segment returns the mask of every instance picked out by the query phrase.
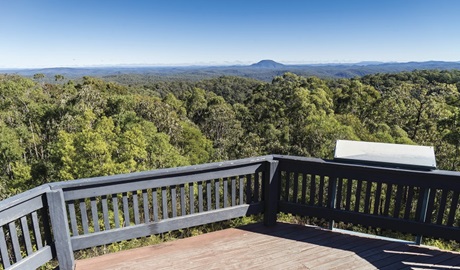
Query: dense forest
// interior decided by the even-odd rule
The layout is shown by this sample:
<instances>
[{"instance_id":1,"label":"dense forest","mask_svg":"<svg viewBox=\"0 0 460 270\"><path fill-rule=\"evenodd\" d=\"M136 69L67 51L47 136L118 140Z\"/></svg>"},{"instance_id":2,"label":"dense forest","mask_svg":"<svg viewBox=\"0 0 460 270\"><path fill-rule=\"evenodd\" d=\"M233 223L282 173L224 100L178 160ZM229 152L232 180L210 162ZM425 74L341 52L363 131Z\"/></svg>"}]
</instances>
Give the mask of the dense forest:
<instances>
[{"instance_id":1,"label":"dense forest","mask_svg":"<svg viewBox=\"0 0 460 270\"><path fill-rule=\"evenodd\" d=\"M37 74L31 79L15 75L0 75L0 200L41 184L50 182L194 164L269 154L284 154L325 158L332 158L336 139L345 139L397 143L431 145L435 147L438 169L460 170L460 70L438 71L433 70L371 75L350 79L322 79L315 77L304 77L290 73L276 77L269 83L245 78L225 76L197 81L164 81L123 84L91 77L71 81L60 75L55 75L53 84L42 74Z\"/></svg>"}]
</instances>

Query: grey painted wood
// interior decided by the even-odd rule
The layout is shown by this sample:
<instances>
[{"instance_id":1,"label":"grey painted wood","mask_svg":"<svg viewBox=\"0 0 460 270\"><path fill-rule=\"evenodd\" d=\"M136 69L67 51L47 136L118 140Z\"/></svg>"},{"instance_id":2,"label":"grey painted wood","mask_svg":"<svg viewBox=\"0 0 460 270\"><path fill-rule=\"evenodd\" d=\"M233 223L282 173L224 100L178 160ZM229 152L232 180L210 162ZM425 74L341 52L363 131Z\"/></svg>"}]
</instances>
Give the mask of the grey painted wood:
<instances>
[{"instance_id":1,"label":"grey painted wood","mask_svg":"<svg viewBox=\"0 0 460 270\"><path fill-rule=\"evenodd\" d=\"M46 192L50 190L49 185L43 185L38 187L37 187L19 194L13 196L4 200L0 201L0 215L1 225L3 225L10 222L11 220L6 220L2 213L6 211L10 208L31 200L37 197L42 197ZM26 208L26 214L32 212L31 208ZM18 213L18 217L11 219L14 220L21 216L26 215ZM17 209L12 212L19 212L19 209ZM39 207L34 210L36 210L41 207Z\"/></svg>"},{"instance_id":2,"label":"grey painted wood","mask_svg":"<svg viewBox=\"0 0 460 270\"><path fill-rule=\"evenodd\" d=\"M319 206L323 206L324 194L324 190L325 186L324 188L325 182L324 175L321 175L320 178L319 190L318 197L318 204Z\"/></svg>"},{"instance_id":3,"label":"grey painted wood","mask_svg":"<svg viewBox=\"0 0 460 270\"><path fill-rule=\"evenodd\" d=\"M410 218L410 214L412 211L412 207L414 195L414 187L412 186L411 185L408 189L407 193L407 197L406 202L404 214L404 219L408 219Z\"/></svg>"},{"instance_id":4,"label":"grey painted wood","mask_svg":"<svg viewBox=\"0 0 460 270\"><path fill-rule=\"evenodd\" d=\"M259 202L259 201L260 189L259 191L260 186L259 181L260 183L260 177L259 173L256 172L254 175L254 187L253 196L254 202Z\"/></svg>"},{"instance_id":5,"label":"grey painted wood","mask_svg":"<svg viewBox=\"0 0 460 270\"><path fill-rule=\"evenodd\" d=\"M356 190L355 195L355 204L354 211L357 212L360 210L361 196L362 185L362 181L360 178L357 182ZM320 204L319 206L321 206Z\"/></svg>"},{"instance_id":6,"label":"grey painted wood","mask_svg":"<svg viewBox=\"0 0 460 270\"><path fill-rule=\"evenodd\" d=\"M116 228L120 228L119 210L118 207L118 198L116 194L112 195L112 205L114 213L114 218L115 226Z\"/></svg>"},{"instance_id":7,"label":"grey painted wood","mask_svg":"<svg viewBox=\"0 0 460 270\"><path fill-rule=\"evenodd\" d=\"M211 180L207 180L209 181L206 181L206 195L207 199L206 201L207 209L208 211L212 210L212 193L211 184Z\"/></svg>"},{"instance_id":8,"label":"grey painted wood","mask_svg":"<svg viewBox=\"0 0 460 270\"><path fill-rule=\"evenodd\" d=\"M342 204L343 184L343 177L339 177L337 183L336 203L336 207L334 208L340 209L342 208Z\"/></svg>"},{"instance_id":9,"label":"grey painted wood","mask_svg":"<svg viewBox=\"0 0 460 270\"><path fill-rule=\"evenodd\" d=\"M140 224L140 214L139 209L138 196L137 191L133 191L132 194L133 207L134 217L135 224Z\"/></svg>"},{"instance_id":10,"label":"grey painted wood","mask_svg":"<svg viewBox=\"0 0 460 270\"><path fill-rule=\"evenodd\" d=\"M215 204L215 209L220 209L220 180L218 179L216 180L215 181L214 186ZM223 200L225 201L225 196L224 194ZM222 206L225 207L225 206L226 205ZM225 205L225 202L224 203Z\"/></svg>"},{"instance_id":11,"label":"grey painted wood","mask_svg":"<svg viewBox=\"0 0 460 270\"><path fill-rule=\"evenodd\" d=\"M124 225L125 227L130 226L130 218L129 209L128 194L127 192L123 192L122 195L122 203L123 209Z\"/></svg>"},{"instance_id":12,"label":"grey painted wood","mask_svg":"<svg viewBox=\"0 0 460 270\"><path fill-rule=\"evenodd\" d=\"M239 179L239 205L245 204L244 203L244 178L240 176Z\"/></svg>"},{"instance_id":13,"label":"grey painted wood","mask_svg":"<svg viewBox=\"0 0 460 270\"><path fill-rule=\"evenodd\" d=\"M153 217L153 221L157 222L159 219L158 206L158 202L157 189L155 188L153 189L152 190L152 199Z\"/></svg>"},{"instance_id":14,"label":"grey painted wood","mask_svg":"<svg viewBox=\"0 0 460 270\"><path fill-rule=\"evenodd\" d=\"M231 205L234 206L236 205L236 179L237 178L233 177L231 179Z\"/></svg>"},{"instance_id":15,"label":"grey painted wood","mask_svg":"<svg viewBox=\"0 0 460 270\"><path fill-rule=\"evenodd\" d=\"M23 218L22 216L20 220L21 224L21 227L22 231L23 239L25 243L27 254L29 257L33 252L32 245L31 241L30 234L27 217L25 215Z\"/></svg>"},{"instance_id":16,"label":"grey painted wood","mask_svg":"<svg viewBox=\"0 0 460 270\"><path fill-rule=\"evenodd\" d=\"M35 211L31 213L33 229L35 241L37 249L39 249L43 248L42 235L41 237L40 229L40 225L38 220L38 216L36 211Z\"/></svg>"},{"instance_id":17,"label":"grey painted wood","mask_svg":"<svg viewBox=\"0 0 460 270\"><path fill-rule=\"evenodd\" d=\"M370 213L370 208L372 192L372 182L370 181L366 181L366 185L364 205L364 213Z\"/></svg>"},{"instance_id":18,"label":"grey painted wood","mask_svg":"<svg viewBox=\"0 0 460 270\"><path fill-rule=\"evenodd\" d=\"M432 217L435 206L435 200L437 192L437 190L436 189L432 190L430 189L429 193L427 210L426 217L426 221L428 222L432 222Z\"/></svg>"},{"instance_id":19,"label":"grey painted wood","mask_svg":"<svg viewBox=\"0 0 460 270\"><path fill-rule=\"evenodd\" d=\"M97 197L108 194L115 194L124 192L128 190L140 190L148 188L159 188L165 186L179 185L197 181L205 181L227 177L235 176L240 174L253 173L263 165L261 164L251 164L246 166L231 168L219 168L219 170L208 172L191 172L191 174L185 175L180 175L155 179L132 179L131 181L118 183L108 181L110 178L105 181L105 185L102 185L96 181L92 182L88 180L86 184L72 189L64 189L64 192L66 201L74 199L93 197Z\"/></svg>"},{"instance_id":20,"label":"grey painted wood","mask_svg":"<svg viewBox=\"0 0 460 270\"><path fill-rule=\"evenodd\" d=\"M199 213L203 212L203 186L204 182L199 182L198 185L198 211Z\"/></svg>"},{"instance_id":21,"label":"grey painted wood","mask_svg":"<svg viewBox=\"0 0 460 270\"><path fill-rule=\"evenodd\" d=\"M17 202L17 205L12 205L8 208L0 209L0 226L4 225L20 218L21 217L26 215L43 207L43 201L41 196L33 197L21 202Z\"/></svg>"},{"instance_id":22,"label":"grey painted wood","mask_svg":"<svg viewBox=\"0 0 460 270\"><path fill-rule=\"evenodd\" d=\"M274 159L272 155L268 156L264 156L235 160L182 167L160 169L148 171L99 177L89 178L77 180L50 183L47 187L49 187L54 190L63 189L65 192L72 189L85 187L89 185L91 186L98 185L115 185L119 183L126 183L138 180L144 181L149 180L164 179L175 178L186 175L190 180L185 182L195 182L200 180L203 173L213 173L217 171L225 171L229 172L234 171L245 171L249 167L253 165L260 167L265 161ZM180 184L180 183L169 181L165 181L171 184ZM217 177L210 177L208 181ZM162 186L162 184L156 187Z\"/></svg>"},{"instance_id":23,"label":"grey painted wood","mask_svg":"<svg viewBox=\"0 0 460 270\"><path fill-rule=\"evenodd\" d=\"M446 206L448 191L449 190L442 190L442 194L441 199L438 206L439 208L437 217L436 222L437 225L443 224L444 214Z\"/></svg>"},{"instance_id":24,"label":"grey painted wood","mask_svg":"<svg viewBox=\"0 0 460 270\"><path fill-rule=\"evenodd\" d=\"M389 214L389 212L390 202L393 195L393 190L392 192L393 186L394 185L390 184L385 185L387 186L385 199L385 203L383 215L388 216Z\"/></svg>"},{"instance_id":25,"label":"grey painted wood","mask_svg":"<svg viewBox=\"0 0 460 270\"><path fill-rule=\"evenodd\" d=\"M278 211L278 201L279 195L278 195L280 191L278 190L280 178L280 173L278 169L279 161L268 161L266 167L266 174L265 172L266 179L263 179L267 184L264 186L265 188L263 192L265 193L264 198L265 196L264 205L264 224L267 226L273 226L276 224L276 220Z\"/></svg>"},{"instance_id":26,"label":"grey painted wood","mask_svg":"<svg viewBox=\"0 0 460 270\"><path fill-rule=\"evenodd\" d=\"M177 199L176 186L172 186L170 189L171 195L171 202L172 218L177 217Z\"/></svg>"},{"instance_id":27,"label":"grey painted wood","mask_svg":"<svg viewBox=\"0 0 460 270\"><path fill-rule=\"evenodd\" d=\"M349 211L351 208L351 200L353 193L352 195L353 180L352 178L348 178L347 180L347 184L346 199L345 210Z\"/></svg>"},{"instance_id":28,"label":"grey painted wood","mask_svg":"<svg viewBox=\"0 0 460 270\"><path fill-rule=\"evenodd\" d=\"M144 189L145 190L142 190L143 203L144 217L144 223L149 223L150 221L150 214L149 205L148 190Z\"/></svg>"},{"instance_id":29,"label":"grey painted wood","mask_svg":"<svg viewBox=\"0 0 460 270\"><path fill-rule=\"evenodd\" d=\"M72 233L73 236L79 235L78 229L77 222L76 214L74 201L69 201L67 205L68 205L70 221L71 225Z\"/></svg>"},{"instance_id":30,"label":"grey painted wood","mask_svg":"<svg viewBox=\"0 0 460 270\"><path fill-rule=\"evenodd\" d=\"M6 242L5 234L4 233L3 226L0 226L0 254L2 258L3 266L4 268L8 268L11 265L10 260L8 254L8 250Z\"/></svg>"},{"instance_id":31,"label":"grey painted wood","mask_svg":"<svg viewBox=\"0 0 460 270\"><path fill-rule=\"evenodd\" d=\"M424 222L428 220L427 216L428 212L428 208L430 193L430 189L426 188L422 188L420 191L420 195L418 205L420 205L420 207L417 214L416 215L416 219L420 222ZM420 245L422 242L422 234L418 234L416 237L416 244Z\"/></svg>"},{"instance_id":32,"label":"grey painted wood","mask_svg":"<svg viewBox=\"0 0 460 270\"><path fill-rule=\"evenodd\" d=\"M247 174L249 175L246 175L246 203L249 204L252 202L252 191L251 193L252 187L251 179L252 175L251 174Z\"/></svg>"},{"instance_id":33,"label":"grey painted wood","mask_svg":"<svg viewBox=\"0 0 460 270\"><path fill-rule=\"evenodd\" d=\"M65 204L64 197L62 191L56 190L58 191L51 191L47 192L47 197L54 239L53 239L57 257L59 264L59 268L63 270L72 270L74 267L74 255L72 249L70 238L70 233L68 225L67 211L65 209Z\"/></svg>"},{"instance_id":34,"label":"grey painted wood","mask_svg":"<svg viewBox=\"0 0 460 270\"><path fill-rule=\"evenodd\" d=\"M181 185L180 186L180 204L181 212L181 216L185 216L186 214L186 204L185 189L185 185L183 184Z\"/></svg>"},{"instance_id":35,"label":"grey painted wood","mask_svg":"<svg viewBox=\"0 0 460 270\"><path fill-rule=\"evenodd\" d=\"M15 270L32 269L36 269L53 259L51 247L47 246L37 251L31 255L9 267L8 270Z\"/></svg>"},{"instance_id":36,"label":"grey painted wood","mask_svg":"<svg viewBox=\"0 0 460 270\"><path fill-rule=\"evenodd\" d=\"M309 204L312 205L316 204L315 203L316 189L316 175L314 174L311 175L310 190L310 200Z\"/></svg>"},{"instance_id":37,"label":"grey painted wood","mask_svg":"<svg viewBox=\"0 0 460 270\"><path fill-rule=\"evenodd\" d=\"M168 219L169 217L168 208L167 191L167 187L163 187L161 188L162 206L162 215L163 219Z\"/></svg>"},{"instance_id":38,"label":"grey painted wood","mask_svg":"<svg viewBox=\"0 0 460 270\"><path fill-rule=\"evenodd\" d=\"M396 197L393 216L394 217L398 218L400 214L401 207L401 203L403 192L403 185L397 185Z\"/></svg>"},{"instance_id":39,"label":"grey painted wood","mask_svg":"<svg viewBox=\"0 0 460 270\"><path fill-rule=\"evenodd\" d=\"M194 197L195 199L194 190L194 183L192 182L193 183L189 183L189 210L190 214L194 214L195 212L195 206Z\"/></svg>"},{"instance_id":40,"label":"grey painted wood","mask_svg":"<svg viewBox=\"0 0 460 270\"><path fill-rule=\"evenodd\" d=\"M89 235L81 235L76 237L72 237L72 246L76 251L84 248L97 246L140 237L191 227L207 224L220 221L227 220L248 215L260 213L264 206L260 204L244 205L208 211L201 213L162 220L158 222L147 224L143 224L96 233Z\"/></svg>"},{"instance_id":41,"label":"grey painted wood","mask_svg":"<svg viewBox=\"0 0 460 270\"><path fill-rule=\"evenodd\" d=\"M454 221L456 212L460 209L458 209L459 207L458 203L459 201L459 192L457 191L455 191L452 196L449 213L448 217L447 226L453 226ZM459 224L456 226L460 226L460 224Z\"/></svg>"},{"instance_id":42,"label":"grey painted wood","mask_svg":"<svg viewBox=\"0 0 460 270\"><path fill-rule=\"evenodd\" d=\"M329 179L328 196L328 203L327 207L330 209L335 209L336 205L337 189L337 177L333 176L332 175ZM328 225L330 230L334 230L333 229L335 225L335 220L332 218L329 219L329 223Z\"/></svg>"},{"instance_id":43,"label":"grey painted wood","mask_svg":"<svg viewBox=\"0 0 460 270\"><path fill-rule=\"evenodd\" d=\"M306 203L307 185L307 174L303 173L302 174L302 179L301 196L301 203L304 204Z\"/></svg>"},{"instance_id":44,"label":"grey painted wood","mask_svg":"<svg viewBox=\"0 0 460 270\"><path fill-rule=\"evenodd\" d=\"M222 197L223 202L223 206L224 208L228 207L228 180L229 179L225 178L223 180L223 199Z\"/></svg>"},{"instance_id":45,"label":"grey painted wood","mask_svg":"<svg viewBox=\"0 0 460 270\"><path fill-rule=\"evenodd\" d=\"M92 197L90 199L90 203L92 218L94 231L96 232L100 231L98 214L98 210L96 198Z\"/></svg>"},{"instance_id":46,"label":"grey painted wood","mask_svg":"<svg viewBox=\"0 0 460 270\"><path fill-rule=\"evenodd\" d=\"M8 224L11 241L12 243L15 260L17 262L21 260L22 259L21 248L18 237L16 225L15 221L12 221L12 222Z\"/></svg>"},{"instance_id":47,"label":"grey painted wood","mask_svg":"<svg viewBox=\"0 0 460 270\"><path fill-rule=\"evenodd\" d=\"M297 203L298 201L298 172L294 172L293 175L293 198L292 202Z\"/></svg>"},{"instance_id":48,"label":"grey painted wood","mask_svg":"<svg viewBox=\"0 0 460 270\"><path fill-rule=\"evenodd\" d=\"M86 204L85 199L81 199L79 203L80 212L82 223L83 230L84 234L88 234L89 232L89 226L88 221Z\"/></svg>"},{"instance_id":49,"label":"grey painted wood","mask_svg":"<svg viewBox=\"0 0 460 270\"><path fill-rule=\"evenodd\" d=\"M104 226L105 230L109 230L110 228L109 214L108 207L107 195L105 195L101 197L102 211L103 218L104 222Z\"/></svg>"},{"instance_id":50,"label":"grey painted wood","mask_svg":"<svg viewBox=\"0 0 460 270\"><path fill-rule=\"evenodd\" d=\"M373 214L376 215L379 213L381 195L382 187L382 183L381 182L377 183L377 184L375 196L374 209Z\"/></svg>"}]
</instances>

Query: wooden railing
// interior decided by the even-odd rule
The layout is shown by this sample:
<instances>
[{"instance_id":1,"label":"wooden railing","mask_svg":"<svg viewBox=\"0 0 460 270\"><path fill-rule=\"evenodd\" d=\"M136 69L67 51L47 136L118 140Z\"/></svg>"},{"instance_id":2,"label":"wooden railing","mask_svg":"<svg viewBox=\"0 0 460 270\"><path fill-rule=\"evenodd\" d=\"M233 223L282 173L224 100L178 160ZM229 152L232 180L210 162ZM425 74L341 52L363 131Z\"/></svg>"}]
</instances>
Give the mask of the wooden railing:
<instances>
[{"instance_id":1,"label":"wooden railing","mask_svg":"<svg viewBox=\"0 0 460 270\"><path fill-rule=\"evenodd\" d=\"M13 269L35 268L53 259L58 259L60 269L72 269L74 265L73 251L184 228L191 227L254 214L264 213L264 224L274 225L279 212L326 219L334 228L334 221L339 221L410 233L418 236L419 242L422 235L460 241L459 212L460 173L443 171L423 172L335 163L317 159L283 156L267 156L255 158L194 166L55 183L42 186L0 202L0 268Z\"/></svg>"}]
</instances>

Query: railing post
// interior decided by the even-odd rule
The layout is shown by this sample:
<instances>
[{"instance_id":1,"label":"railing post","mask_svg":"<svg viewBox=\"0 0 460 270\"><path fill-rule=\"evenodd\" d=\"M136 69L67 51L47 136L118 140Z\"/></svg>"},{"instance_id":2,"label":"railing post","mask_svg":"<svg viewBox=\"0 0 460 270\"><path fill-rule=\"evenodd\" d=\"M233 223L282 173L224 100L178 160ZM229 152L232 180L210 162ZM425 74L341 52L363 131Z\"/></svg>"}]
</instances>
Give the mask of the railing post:
<instances>
[{"instance_id":1,"label":"railing post","mask_svg":"<svg viewBox=\"0 0 460 270\"><path fill-rule=\"evenodd\" d=\"M420 215L418 218L418 221L421 222L425 222L426 220L427 211L428 207L428 202L430 194L430 190L429 188L425 188L424 191L423 199L421 208ZM416 238L415 242L417 245L421 245L422 241L422 235L417 235Z\"/></svg>"},{"instance_id":2,"label":"railing post","mask_svg":"<svg viewBox=\"0 0 460 270\"><path fill-rule=\"evenodd\" d=\"M276 224L278 208L279 190L279 173L278 169L279 161L275 160L268 160L267 167L265 171L265 177L264 182L265 180L264 198L265 202L264 203L264 226L272 226Z\"/></svg>"},{"instance_id":3,"label":"railing post","mask_svg":"<svg viewBox=\"0 0 460 270\"><path fill-rule=\"evenodd\" d=\"M329 203L328 207L331 209L335 209L336 204L337 188L337 177L333 176L328 179L330 179L329 184L329 192L328 199L329 197L328 205ZM329 229L332 230L334 229L335 220L331 219L329 221Z\"/></svg>"},{"instance_id":4,"label":"railing post","mask_svg":"<svg viewBox=\"0 0 460 270\"><path fill-rule=\"evenodd\" d=\"M50 217L52 228L54 243L54 247L57 257L59 264L59 270L70 270L74 269L74 256L71 244L69 227L68 226L68 221L64 198L62 190L55 190L47 192L47 198Z\"/></svg>"}]
</instances>

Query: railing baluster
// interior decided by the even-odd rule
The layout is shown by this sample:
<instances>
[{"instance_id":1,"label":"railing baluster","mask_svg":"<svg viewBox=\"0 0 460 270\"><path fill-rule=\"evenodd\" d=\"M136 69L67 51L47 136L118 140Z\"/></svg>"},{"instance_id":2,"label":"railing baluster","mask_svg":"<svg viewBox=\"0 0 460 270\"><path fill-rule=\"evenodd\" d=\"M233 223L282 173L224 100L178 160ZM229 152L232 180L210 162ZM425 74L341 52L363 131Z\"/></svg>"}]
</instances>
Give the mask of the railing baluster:
<instances>
[{"instance_id":1,"label":"railing baluster","mask_svg":"<svg viewBox=\"0 0 460 270\"><path fill-rule=\"evenodd\" d=\"M144 223L149 223L150 221L150 211L149 204L148 191L147 189L143 189L142 192L143 211L144 215Z\"/></svg>"},{"instance_id":2,"label":"railing baluster","mask_svg":"<svg viewBox=\"0 0 460 270\"><path fill-rule=\"evenodd\" d=\"M3 226L0 225L0 254L2 258L3 266L6 268L10 267L11 265L8 253L8 250L6 242L5 234L4 233Z\"/></svg>"},{"instance_id":3,"label":"railing baluster","mask_svg":"<svg viewBox=\"0 0 460 270\"><path fill-rule=\"evenodd\" d=\"M182 184L180 186L180 204L181 212L181 216L185 216L186 214L186 205L185 190L185 186L186 185Z\"/></svg>"},{"instance_id":4,"label":"railing baluster","mask_svg":"<svg viewBox=\"0 0 460 270\"><path fill-rule=\"evenodd\" d=\"M316 188L316 175L314 174L311 175L310 190L310 205L314 205L315 204Z\"/></svg>"},{"instance_id":5,"label":"railing baluster","mask_svg":"<svg viewBox=\"0 0 460 270\"><path fill-rule=\"evenodd\" d=\"M72 231L72 235L74 236L78 236L79 234L78 230L76 214L74 201L72 201L68 203L68 206L70 218L71 227Z\"/></svg>"},{"instance_id":6,"label":"railing baluster","mask_svg":"<svg viewBox=\"0 0 460 270\"><path fill-rule=\"evenodd\" d=\"M23 238L26 246L27 255L31 255L33 253L30 235L27 218L27 216L23 216L20 220L21 224Z\"/></svg>"},{"instance_id":7,"label":"railing baluster","mask_svg":"<svg viewBox=\"0 0 460 270\"><path fill-rule=\"evenodd\" d=\"M395 202L394 211L393 217L398 218L399 218L399 216L401 208L401 203L403 192L403 186L401 185L397 185L396 198Z\"/></svg>"},{"instance_id":8,"label":"railing baluster","mask_svg":"<svg viewBox=\"0 0 460 270\"><path fill-rule=\"evenodd\" d=\"M252 195L251 188L252 190L251 175L249 174L247 175L246 176L247 183L246 188L246 203L249 204L252 202Z\"/></svg>"},{"instance_id":9,"label":"railing baluster","mask_svg":"<svg viewBox=\"0 0 460 270\"><path fill-rule=\"evenodd\" d=\"M243 177L239 177L239 205L243 205L244 203L244 179Z\"/></svg>"},{"instance_id":10,"label":"railing baluster","mask_svg":"<svg viewBox=\"0 0 460 270\"><path fill-rule=\"evenodd\" d=\"M9 229L9 231L12 243L15 259L16 262L20 261L22 258L20 246L17 233L15 221L8 223Z\"/></svg>"},{"instance_id":11,"label":"railing baluster","mask_svg":"<svg viewBox=\"0 0 460 270\"><path fill-rule=\"evenodd\" d=\"M120 228L119 210L118 207L118 198L116 194L112 195L112 205L114 213L115 228Z\"/></svg>"},{"instance_id":12,"label":"railing baluster","mask_svg":"<svg viewBox=\"0 0 460 270\"><path fill-rule=\"evenodd\" d=\"M170 190L171 190L171 202L172 218L177 217L177 199L176 186L172 186Z\"/></svg>"},{"instance_id":13,"label":"railing baluster","mask_svg":"<svg viewBox=\"0 0 460 270\"><path fill-rule=\"evenodd\" d=\"M104 195L102 196L101 197L102 211L104 223L104 226L105 230L110 230L110 223L109 219L108 208L107 195Z\"/></svg>"},{"instance_id":14,"label":"railing baluster","mask_svg":"<svg viewBox=\"0 0 460 270\"><path fill-rule=\"evenodd\" d=\"M168 208L167 191L167 187L163 187L161 188L162 204L162 213L163 219L168 219L169 217Z\"/></svg>"},{"instance_id":15,"label":"railing baluster","mask_svg":"<svg viewBox=\"0 0 460 270\"><path fill-rule=\"evenodd\" d=\"M133 191L132 194L133 206L134 220L136 225L139 224L140 224L140 214L139 209L138 194L137 190Z\"/></svg>"},{"instance_id":16,"label":"railing baluster","mask_svg":"<svg viewBox=\"0 0 460 270\"><path fill-rule=\"evenodd\" d=\"M365 199L364 204L364 213L368 214L370 213L371 197L371 192L372 184L374 184L370 181L366 181Z\"/></svg>"},{"instance_id":17,"label":"railing baluster","mask_svg":"<svg viewBox=\"0 0 460 270\"><path fill-rule=\"evenodd\" d=\"M254 202L259 202L260 186L260 176L259 172L256 172L254 175Z\"/></svg>"},{"instance_id":18,"label":"railing baluster","mask_svg":"<svg viewBox=\"0 0 460 270\"><path fill-rule=\"evenodd\" d=\"M291 173L286 171L285 176L285 196L284 200L287 202L291 201L289 200L290 190L290 183Z\"/></svg>"},{"instance_id":19,"label":"railing baluster","mask_svg":"<svg viewBox=\"0 0 460 270\"><path fill-rule=\"evenodd\" d=\"M202 182L198 184L198 209L199 213L203 212L203 186L204 182Z\"/></svg>"},{"instance_id":20,"label":"railing baluster","mask_svg":"<svg viewBox=\"0 0 460 270\"><path fill-rule=\"evenodd\" d=\"M449 227L453 225L455 218L456 211L458 210L459 192L460 191L455 191L452 196L452 200L450 206L448 219L447 226L449 226Z\"/></svg>"},{"instance_id":21,"label":"railing baluster","mask_svg":"<svg viewBox=\"0 0 460 270\"><path fill-rule=\"evenodd\" d=\"M231 200L232 206L235 206L236 204L236 179L237 178L233 177L231 179L231 191L232 195L231 196Z\"/></svg>"},{"instance_id":22,"label":"railing baluster","mask_svg":"<svg viewBox=\"0 0 460 270\"><path fill-rule=\"evenodd\" d=\"M127 192L123 192L122 195L123 212L124 216L124 226L126 227L130 226L130 220L129 209L128 194Z\"/></svg>"},{"instance_id":23,"label":"railing baluster","mask_svg":"<svg viewBox=\"0 0 460 270\"><path fill-rule=\"evenodd\" d=\"M89 232L88 226L89 226L88 222L88 218L87 213L86 203L85 199L80 199L79 205L82 222L82 225L84 234L88 234Z\"/></svg>"},{"instance_id":24,"label":"railing baluster","mask_svg":"<svg viewBox=\"0 0 460 270\"><path fill-rule=\"evenodd\" d=\"M378 215L379 214L380 202L381 198L382 184L383 183L379 182L377 184L375 196L375 199L373 213L374 215ZM369 180L368 183L372 184Z\"/></svg>"},{"instance_id":25,"label":"railing baluster","mask_svg":"<svg viewBox=\"0 0 460 270\"><path fill-rule=\"evenodd\" d=\"M215 199L215 209L220 209L220 180L218 179L216 180L215 181L214 189ZM224 208L225 206L225 194L223 198L224 202Z\"/></svg>"},{"instance_id":26,"label":"railing baluster","mask_svg":"<svg viewBox=\"0 0 460 270\"><path fill-rule=\"evenodd\" d=\"M189 204L190 214L194 214L195 210L195 197L194 192L195 194L194 187L194 183L192 182L193 183L189 183Z\"/></svg>"},{"instance_id":27,"label":"railing baluster","mask_svg":"<svg viewBox=\"0 0 460 270\"><path fill-rule=\"evenodd\" d=\"M389 214L389 211L392 193L392 184L387 184L386 187L387 185L386 193L384 211L383 215L386 216L390 215Z\"/></svg>"},{"instance_id":28,"label":"railing baluster","mask_svg":"<svg viewBox=\"0 0 460 270\"><path fill-rule=\"evenodd\" d=\"M360 178L357 182L356 194L355 199L355 205L354 210L355 212L359 212L360 208L361 196L362 185L362 181Z\"/></svg>"},{"instance_id":29,"label":"railing baluster","mask_svg":"<svg viewBox=\"0 0 460 270\"><path fill-rule=\"evenodd\" d=\"M153 220L154 222L158 222L159 220L159 215L158 211L159 207L158 206L158 201L157 190L158 189L154 188L152 190L152 200L153 216Z\"/></svg>"},{"instance_id":30,"label":"railing baluster","mask_svg":"<svg viewBox=\"0 0 460 270\"><path fill-rule=\"evenodd\" d=\"M410 217L410 213L412 213L412 205L414 194L414 187L412 186L410 186L408 190L408 194L406 202L405 212L404 215L404 219L409 219Z\"/></svg>"},{"instance_id":31,"label":"railing baluster","mask_svg":"<svg viewBox=\"0 0 460 270\"><path fill-rule=\"evenodd\" d=\"M94 231L97 232L99 232L100 231L99 224L97 209L97 204L95 196L90 198L91 211L93 222Z\"/></svg>"},{"instance_id":32,"label":"railing baluster","mask_svg":"<svg viewBox=\"0 0 460 270\"><path fill-rule=\"evenodd\" d=\"M433 211L435 205L434 204L435 198L437 193L437 189L431 189L429 193L426 217L425 221L431 223Z\"/></svg>"},{"instance_id":33,"label":"railing baluster","mask_svg":"<svg viewBox=\"0 0 460 270\"><path fill-rule=\"evenodd\" d=\"M440 225L443 223L444 215L445 210L446 206L448 191L449 190L442 190L442 194L440 203L439 204L439 209L436 224Z\"/></svg>"},{"instance_id":34,"label":"railing baluster","mask_svg":"<svg viewBox=\"0 0 460 270\"><path fill-rule=\"evenodd\" d=\"M324 175L321 175L320 178L319 190L318 197L318 206L323 206L324 194L324 188L325 182Z\"/></svg>"},{"instance_id":35,"label":"railing baluster","mask_svg":"<svg viewBox=\"0 0 460 270\"><path fill-rule=\"evenodd\" d=\"M348 211L350 211L351 207L351 203L352 191L353 180L350 178L348 178L347 181L347 186L346 203L345 210Z\"/></svg>"},{"instance_id":36,"label":"railing baluster","mask_svg":"<svg viewBox=\"0 0 460 270\"><path fill-rule=\"evenodd\" d=\"M36 211L35 211L31 213L32 219L33 230L35 239L35 242L38 250L39 250L44 247L43 246L42 237L40 231L40 227L38 219L38 216ZM1 225L0 227L1 229Z\"/></svg>"},{"instance_id":37,"label":"railing baluster","mask_svg":"<svg viewBox=\"0 0 460 270\"><path fill-rule=\"evenodd\" d=\"M211 180L207 181L206 182L206 187L207 203L207 209L209 212L212 208L212 193L211 184Z\"/></svg>"},{"instance_id":38,"label":"railing baluster","mask_svg":"<svg viewBox=\"0 0 460 270\"><path fill-rule=\"evenodd\" d=\"M228 205L228 180L229 179L225 178L223 180L223 206L225 209Z\"/></svg>"},{"instance_id":39,"label":"railing baluster","mask_svg":"<svg viewBox=\"0 0 460 270\"><path fill-rule=\"evenodd\" d=\"M337 189L336 203L336 207L337 209L341 209L342 207L342 197L343 193L342 188L343 190L343 179L341 176L338 180Z\"/></svg>"},{"instance_id":40,"label":"railing baluster","mask_svg":"<svg viewBox=\"0 0 460 270\"><path fill-rule=\"evenodd\" d=\"M294 176L293 181L294 181L293 186L293 198L292 202L297 203L298 201L298 172L294 172Z\"/></svg>"},{"instance_id":41,"label":"railing baluster","mask_svg":"<svg viewBox=\"0 0 460 270\"><path fill-rule=\"evenodd\" d=\"M307 175L308 174L304 173L302 175L302 180L301 197L301 203L304 204L306 203L307 185Z\"/></svg>"}]
</instances>

